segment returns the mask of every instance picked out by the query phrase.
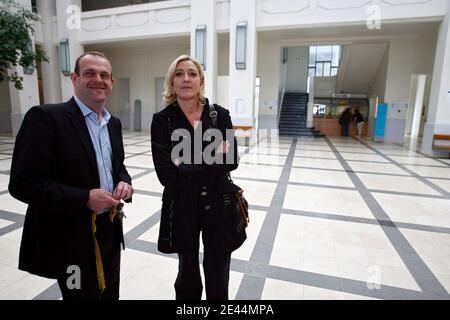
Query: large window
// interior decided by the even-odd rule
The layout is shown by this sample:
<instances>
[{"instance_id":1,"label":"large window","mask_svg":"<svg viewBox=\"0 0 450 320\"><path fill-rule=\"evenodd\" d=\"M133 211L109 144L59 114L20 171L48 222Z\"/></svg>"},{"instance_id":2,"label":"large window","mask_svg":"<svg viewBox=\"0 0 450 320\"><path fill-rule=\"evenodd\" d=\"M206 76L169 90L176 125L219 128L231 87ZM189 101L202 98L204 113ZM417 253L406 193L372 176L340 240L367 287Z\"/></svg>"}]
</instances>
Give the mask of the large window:
<instances>
[{"instance_id":1,"label":"large window","mask_svg":"<svg viewBox=\"0 0 450 320\"><path fill-rule=\"evenodd\" d=\"M329 46L310 46L309 55L309 76L325 77L329 77L336 76L338 71L341 52L341 46L337 45Z\"/></svg>"}]
</instances>

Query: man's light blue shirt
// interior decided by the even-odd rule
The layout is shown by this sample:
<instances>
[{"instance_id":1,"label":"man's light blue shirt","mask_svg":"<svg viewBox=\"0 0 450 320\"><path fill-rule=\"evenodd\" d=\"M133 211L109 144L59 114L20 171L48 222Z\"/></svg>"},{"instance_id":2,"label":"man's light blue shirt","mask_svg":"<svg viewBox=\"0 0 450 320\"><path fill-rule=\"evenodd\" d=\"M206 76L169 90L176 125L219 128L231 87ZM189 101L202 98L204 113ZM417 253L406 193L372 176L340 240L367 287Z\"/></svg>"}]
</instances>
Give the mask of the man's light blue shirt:
<instances>
[{"instance_id":1,"label":"man's light blue shirt","mask_svg":"<svg viewBox=\"0 0 450 320\"><path fill-rule=\"evenodd\" d=\"M74 95L74 98L80 109L83 115L90 134L91 140L94 146L100 182L100 188L108 191L112 193L114 190L114 186L112 172L112 149L107 125L111 117L110 113L104 108L102 112L102 119L100 123L98 122L96 113L89 108Z\"/></svg>"}]
</instances>

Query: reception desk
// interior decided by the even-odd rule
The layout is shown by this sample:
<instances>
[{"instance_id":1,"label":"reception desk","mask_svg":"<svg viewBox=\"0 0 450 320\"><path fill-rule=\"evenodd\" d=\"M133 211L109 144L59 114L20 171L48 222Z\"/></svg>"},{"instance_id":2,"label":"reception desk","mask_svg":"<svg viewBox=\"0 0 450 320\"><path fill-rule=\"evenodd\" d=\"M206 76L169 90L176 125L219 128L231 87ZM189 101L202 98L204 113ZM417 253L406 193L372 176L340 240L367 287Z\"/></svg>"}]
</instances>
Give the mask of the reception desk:
<instances>
[{"instance_id":1,"label":"reception desk","mask_svg":"<svg viewBox=\"0 0 450 320\"><path fill-rule=\"evenodd\" d=\"M338 118L327 118L315 117L313 120L313 125L315 129L320 130L321 133L330 136L341 136L341 127L338 121ZM351 122L349 129L349 135L354 137L356 133L355 125ZM368 125L365 121L361 137L366 137L367 135Z\"/></svg>"}]
</instances>

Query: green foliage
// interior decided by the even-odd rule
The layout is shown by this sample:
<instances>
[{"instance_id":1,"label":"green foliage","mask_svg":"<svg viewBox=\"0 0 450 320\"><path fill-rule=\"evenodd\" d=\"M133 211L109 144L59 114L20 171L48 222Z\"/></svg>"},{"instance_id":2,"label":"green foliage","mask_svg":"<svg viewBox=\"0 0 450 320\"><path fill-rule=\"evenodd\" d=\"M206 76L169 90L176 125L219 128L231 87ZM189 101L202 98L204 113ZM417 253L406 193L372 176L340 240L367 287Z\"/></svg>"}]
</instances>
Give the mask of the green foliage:
<instances>
[{"instance_id":1,"label":"green foliage","mask_svg":"<svg viewBox=\"0 0 450 320\"><path fill-rule=\"evenodd\" d=\"M7 80L13 82L18 91L23 89L22 80L24 79L15 72L8 74L8 69L11 69L19 65L24 68L30 67L35 68L37 63L43 61L49 61L44 51L38 47L33 51L30 35L34 34L34 23L40 19L36 14L13 1L4 0L0 0L0 81Z\"/></svg>"}]
</instances>

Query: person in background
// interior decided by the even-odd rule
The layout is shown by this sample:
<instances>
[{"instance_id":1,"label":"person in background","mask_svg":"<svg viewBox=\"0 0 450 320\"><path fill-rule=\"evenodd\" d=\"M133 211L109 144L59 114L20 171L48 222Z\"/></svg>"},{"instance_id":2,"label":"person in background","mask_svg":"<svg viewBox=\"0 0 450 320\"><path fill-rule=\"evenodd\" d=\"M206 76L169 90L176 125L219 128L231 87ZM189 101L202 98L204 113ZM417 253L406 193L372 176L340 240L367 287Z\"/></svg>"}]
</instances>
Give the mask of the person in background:
<instances>
[{"instance_id":1,"label":"person in background","mask_svg":"<svg viewBox=\"0 0 450 320\"><path fill-rule=\"evenodd\" d=\"M359 109L356 109L354 112L353 118L353 122L355 126L356 137L360 137L362 135L362 131L364 126L364 119L362 115L359 111Z\"/></svg>"},{"instance_id":2,"label":"person in background","mask_svg":"<svg viewBox=\"0 0 450 320\"><path fill-rule=\"evenodd\" d=\"M339 123L341 126L341 135L345 137L349 136L349 128L351 121L352 115L350 111L350 108L346 108L344 112L342 114L339 119Z\"/></svg>"},{"instance_id":3,"label":"person in background","mask_svg":"<svg viewBox=\"0 0 450 320\"><path fill-rule=\"evenodd\" d=\"M120 201L130 202L134 191L131 185L131 178L124 165L124 150L120 121L106 110L105 105L114 83L110 61L100 52L87 52L78 57L71 78L75 95L65 103L32 107L26 114L16 139L11 168L9 191L12 196L28 204L23 230L19 259L19 269L44 277L57 279L63 299L106 300L117 300L119 296L120 264L121 247L124 243L121 213L117 206L121 206Z\"/></svg>"},{"instance_id":4,"label":"person in background","mask_svg":"<svg viewBox=\"0 0 450 320\"><path fill-rule=\"evenodd\" d=\"M228 300L228 290L231 253L246 240L245 230L237 234L231 217L236 204L230 194L236 191L228 178L228 173L238 167L238 150L229 111L215 104L215 111L211 111L208 99L204 97L205 78L201 65L193 58L183 54L174 60L168 70L165 82L164 100L167 107L154 115L151 127L151 141L153 161L158 178L164 187L158 245L158 250L164 253L177 253L179 258L178 274L174 286L177 300L201 300L203 288L199 264L199 239L201 231L204 248L203 265L207 300ZM204 155L209 144L203 140L194 142L196 136L201 138L213 128L220 130L221 139L215 153L222 157L231 156L232 161L219 163L206 163ZM175 148L187 141L188 148L183 150L183 160L172 154ZM171 138L179 132L183 139L176 142ZM224 139L227 129L233 133L228 140ZM217 125L213 122L212 113L216 115ZM194 160L200 154L200 162ZM196 150L196 143L200 149Z\"/></svg>"}]
</instances>

